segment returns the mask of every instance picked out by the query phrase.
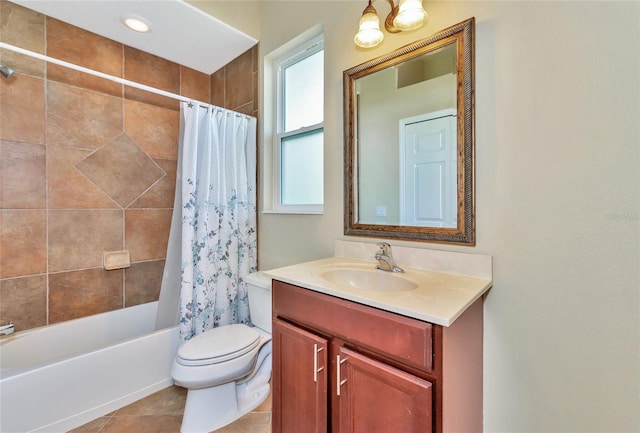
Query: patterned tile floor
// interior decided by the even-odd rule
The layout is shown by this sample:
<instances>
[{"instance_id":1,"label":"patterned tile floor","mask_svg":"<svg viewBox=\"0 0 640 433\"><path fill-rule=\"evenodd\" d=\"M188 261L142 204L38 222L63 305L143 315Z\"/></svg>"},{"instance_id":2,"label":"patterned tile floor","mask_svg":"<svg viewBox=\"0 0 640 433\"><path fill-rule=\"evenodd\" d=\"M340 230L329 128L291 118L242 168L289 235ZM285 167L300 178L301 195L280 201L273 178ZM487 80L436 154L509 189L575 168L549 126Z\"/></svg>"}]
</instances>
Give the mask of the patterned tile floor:
<instances>
[{"instance_id":1,"label":"patterned tile floor","mask_svg":"<svg viewBox=\"0 0 640 433\"><path fill-rule=\"evenodd\" d=\"M71 433L179 433L186 394L186 389L179 387L173 386L160 391L71 431ZM262 405L226 427L214 431L218 433L271 433L271 398L269 397Z\"/></svg>"}]
</instances>

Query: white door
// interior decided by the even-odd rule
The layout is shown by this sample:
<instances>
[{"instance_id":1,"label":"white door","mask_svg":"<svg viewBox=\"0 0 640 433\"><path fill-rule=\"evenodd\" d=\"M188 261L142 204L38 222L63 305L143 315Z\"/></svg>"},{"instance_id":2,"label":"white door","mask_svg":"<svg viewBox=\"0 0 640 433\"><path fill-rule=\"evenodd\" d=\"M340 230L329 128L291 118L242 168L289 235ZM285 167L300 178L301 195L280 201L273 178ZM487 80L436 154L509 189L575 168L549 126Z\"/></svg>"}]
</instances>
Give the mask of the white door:
<instances>
[{"instance_id":1,"label":"white door","mask_svg":"<svg viewBox=\"0 0 640 433\"><path fill-rule=\"evenodd\" d=\"M451 109L400 120L400 211L401 225L439 227L457 227L457 167L456 160L457 148L456 125L456 112Z\"/></svg>"}]
</instances>

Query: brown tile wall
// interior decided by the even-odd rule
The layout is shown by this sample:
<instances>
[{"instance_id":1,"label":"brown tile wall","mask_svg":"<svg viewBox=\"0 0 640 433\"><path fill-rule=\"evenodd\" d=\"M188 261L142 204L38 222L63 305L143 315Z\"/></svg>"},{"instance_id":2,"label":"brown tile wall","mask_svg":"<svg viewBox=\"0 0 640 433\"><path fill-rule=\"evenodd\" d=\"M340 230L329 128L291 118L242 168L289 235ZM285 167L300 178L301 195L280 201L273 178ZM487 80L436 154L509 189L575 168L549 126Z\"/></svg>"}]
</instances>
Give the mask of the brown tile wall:
<instances>
[{"instance_id":1,"label":"brown tile wall","mask_svg":"<svg viewBox=\"0 0 640 433\"><path fill-rule=\"evenodd\" d=\"M215 105L243 113L251 116L258 117L258 52L259 46L256 45L219 70L212 74L210 87L211 91L211 103Z\"/></svg>"},{"instance_id":2,"label":"brown tile wall","mask_svg":"<svg viewBox=\"0 0 640 433\"><path fill-rule=\"evenodd\" d=\"M174 197L179 128L179 106L177 101L40 61L5 50L0 50L0 62L14 68L17 73L10 79L0 78L0 324L12 321L21 330L158 300ZM257 46L210 76L102 37L4 0L0 0L0 40L24 48L109 74L253 115L257 115ZM102 267L103 251L129 249L133 266L125 270L105 271Z\"/></svg>"}]
</instances>

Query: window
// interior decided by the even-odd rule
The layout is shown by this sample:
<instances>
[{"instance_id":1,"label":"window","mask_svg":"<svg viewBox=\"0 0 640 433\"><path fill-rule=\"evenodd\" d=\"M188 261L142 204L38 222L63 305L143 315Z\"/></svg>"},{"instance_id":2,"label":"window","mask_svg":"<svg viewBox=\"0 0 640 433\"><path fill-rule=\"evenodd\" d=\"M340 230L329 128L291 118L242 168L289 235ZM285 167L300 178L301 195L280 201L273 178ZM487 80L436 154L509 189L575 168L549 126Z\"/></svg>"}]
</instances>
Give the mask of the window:
<instances>
[{"instance_id":1,"label":"window","mask_svg":"<svg viewBox=\"0 0 640 433\"><path fill-rule=\"evenodd\" d=\"M273 184L273 210L277 212L306 213L317 213L322 211L324 194L323 179L324 168L323 159L324 152L323 129L324 97L324 47L322 38L316 37L282 56L273 64L276 74L275 93L276 111L274 133L273 159L274 163Z\"/></svg>"}]
</instances>

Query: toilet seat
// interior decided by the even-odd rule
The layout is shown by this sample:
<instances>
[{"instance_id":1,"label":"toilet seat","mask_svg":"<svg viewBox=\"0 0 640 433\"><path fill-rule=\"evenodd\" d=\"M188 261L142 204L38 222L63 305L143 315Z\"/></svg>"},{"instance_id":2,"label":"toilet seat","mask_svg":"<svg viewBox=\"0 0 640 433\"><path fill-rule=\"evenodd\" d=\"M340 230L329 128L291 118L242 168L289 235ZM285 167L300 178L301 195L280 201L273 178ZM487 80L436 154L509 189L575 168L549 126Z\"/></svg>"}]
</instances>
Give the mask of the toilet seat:
<instances>
[{"instance_id":1,"label":"toilet seat","mask_svg":"<svg viewBox=\"0 0 640 433\"><path fill-rule=\"evenodd\" d=\"M241 324L232 324L209 330L197 336L186 342L179 348L176 359L179 364L186 366L200 366L216 364L231 360L239 357L253 350L259 345L261 340L260 335L257 331L248 326Z\"/></svg>"}]
</instances>

